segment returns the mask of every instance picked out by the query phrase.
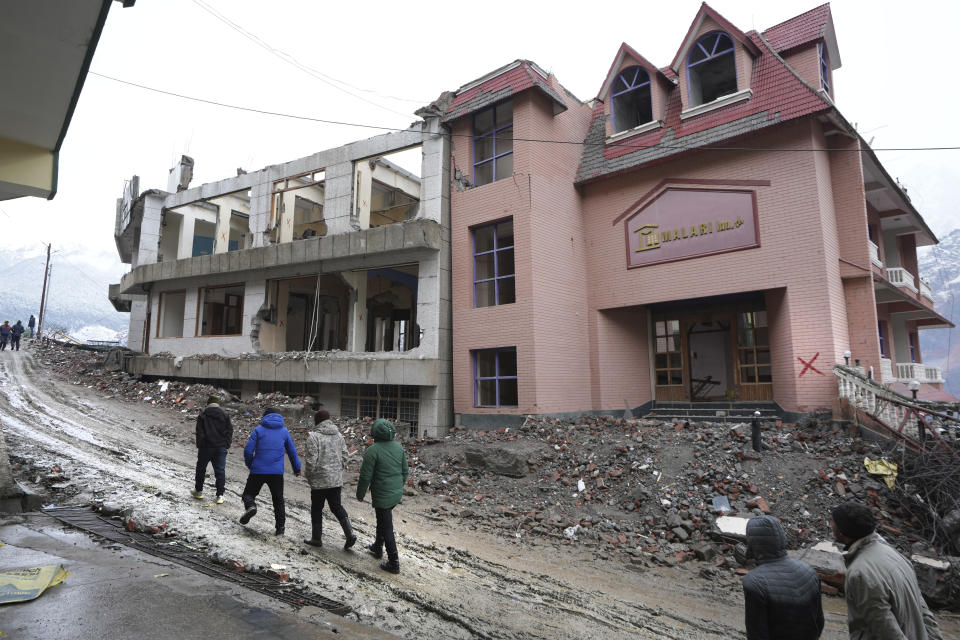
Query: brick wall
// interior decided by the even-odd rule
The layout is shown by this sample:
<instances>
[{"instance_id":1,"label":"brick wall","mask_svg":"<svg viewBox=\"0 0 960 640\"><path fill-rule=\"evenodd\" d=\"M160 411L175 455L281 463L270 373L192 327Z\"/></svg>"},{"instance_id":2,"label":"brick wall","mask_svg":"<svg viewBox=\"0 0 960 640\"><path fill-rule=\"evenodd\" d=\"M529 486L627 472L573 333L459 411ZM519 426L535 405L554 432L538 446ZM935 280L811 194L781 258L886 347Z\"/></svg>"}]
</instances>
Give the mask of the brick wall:
<instances>
[{"instance_id":1,"label":"brick wall","mask_svg":"<svg viewBox=\"0 0 960 640\"><path fill-rule=\"evenodd\" d=\"M810 85L816 89L821 89L818 43L814 42L802 48L794 50L784 57L785 62L802 78Z\"/></svg>"}]
</instances>

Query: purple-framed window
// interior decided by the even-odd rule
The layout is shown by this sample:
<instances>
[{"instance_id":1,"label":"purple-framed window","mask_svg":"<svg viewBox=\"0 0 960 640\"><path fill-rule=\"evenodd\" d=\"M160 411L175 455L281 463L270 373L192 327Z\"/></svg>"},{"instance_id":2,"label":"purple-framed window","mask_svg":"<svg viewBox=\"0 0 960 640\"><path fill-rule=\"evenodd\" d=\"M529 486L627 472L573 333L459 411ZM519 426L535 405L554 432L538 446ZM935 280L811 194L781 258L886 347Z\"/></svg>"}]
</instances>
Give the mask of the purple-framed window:
<instances>
[{"instance_id":1,"label":"purple-framed window","mask_svg":"<svg viewBox=\"0 0 960 640\"><path fill-rule=\"evenodd\" d=\"M473 351L475 406L480 407L501 407L518 406L517 359L517 352L515 347L478 350Z\"/></svg>"},{"instance_id":2,"label":"purple-framed window","mask_svg":"<svg viewBox=\"0 0 960 640\"><path fill-rule=\"evenodd\" d=\"M473 120L473 182L477 187L513 175L513 112L512 99L475 113Z\"/></svg>"},{"instance_id":3,"label":"purple-framed window","mask_svg":"<svg viewBox=\"0 0 960 640\"><path fill-rule=\"evenodd\" d=\"M614 133L628 130L653 120L650 77L647 70L639 66L632 66L623 70L614 80L611 90L611 109L614 125Z\"/></svg>"},{"instance_id":4,"label":"purple-framed window","mask_svg":"<svg viewBox=\"0 0 960 640\"><path fill-rule=\"evenodd\" d=\"M474 307L485 307L511 303L515 302L514 232L512 219L473 228L474 284Z\"/></svg>"},{"instance_id":5,"label":"purple-framed window","mask_svg":"<svg viewBox=\"0 0 960 640\"><path fill-rule=\"evenodd\" d=\"M687 76L690 105L695 106L711 102L716 99L737 92L737 79L734 48L733 42L729 35L723 32L711 32L698 39L691 48L687 60Z\"/></svg>"},{"instance_id":6,"label":"purple-framed window","mask_svg":"<svg viewBox=\"0 0 960 640\"><path fill-rule=\"evenodd\" d=\"M881 357L886 358L887 356L887 350L885 337L884 324L882 320L878 320L878 331L879 341L880 347Z\"/></svg>"},{"instance_id":7,"label":"purple-framed window","mask_svg":"<svg viewBox=\"0 0 960 640\"><path fill-rule=\"evenodd\" d=\"M818 43L819 63L821 87L827 94L831 95L831 71L829 63L828 53L824 43Z\"/></svg>"},{"instance_id":8,"label":"purple-framed window","mask_svg":"<svg viewBox=\"0 0 960 640\"><path fill-rule=\"evenodd\" d=\"M908 339L910 356L910 360L913 364L918 362L917 356L916 339L916 335L913 331L908 333Z\"/></svg>"}]
</instances>

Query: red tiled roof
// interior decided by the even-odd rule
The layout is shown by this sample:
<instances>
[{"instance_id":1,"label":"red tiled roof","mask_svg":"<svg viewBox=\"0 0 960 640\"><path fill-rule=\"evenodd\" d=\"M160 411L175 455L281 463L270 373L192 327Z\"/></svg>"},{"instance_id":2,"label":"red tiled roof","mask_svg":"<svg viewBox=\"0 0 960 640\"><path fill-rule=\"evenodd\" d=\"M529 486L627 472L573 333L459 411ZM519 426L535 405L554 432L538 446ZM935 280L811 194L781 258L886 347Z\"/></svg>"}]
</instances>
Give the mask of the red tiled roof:
<instances>
[{"instance_id":1,"label":"red tiled roof","mask_svg":"<svg viewBox=\"0 0 960 640\"><path fill-rule=\"evenodd\" d=\"M829 3L817 7L777 25L769 28L762 33L764 37L776 51L783 52L824 37L826 28L831 18L830 7Z\"/></svg>"},{"instance_id":2,"label":"red tiled roof","mask_svg":"<svg viewBox=\"0 0 960 640\"><path fill-rule=\"evenodd\" d=\"M681 107L680 88L676 87L670 92L663 127L622 140L617 144L603 144L606 117L602 103L594 108L594 120L583 155L577 182L584 182L631 168L692 148L711 145L775 124L830 109L830 105L814 89L803 81L764 43L755 31L746 35L762 54L753 61L753 71L750 84L753 94L750 99L685 119L680 118Z\"/></svg>"},{"instance_id":3,"label":"red tiled roof","mask_svg":"<svg viewBox=\"0 0 960 640\"><path fill-rule=\"evenodd\" d=\"M477 111L494 103L531 88L537 88L559 104L562 109L566 109L565 101L533 67L529 61L523 60L518 66L493 77L478 85L457 93L443 116L443 121L450 121Z\"/></svg>"}]
</instances>

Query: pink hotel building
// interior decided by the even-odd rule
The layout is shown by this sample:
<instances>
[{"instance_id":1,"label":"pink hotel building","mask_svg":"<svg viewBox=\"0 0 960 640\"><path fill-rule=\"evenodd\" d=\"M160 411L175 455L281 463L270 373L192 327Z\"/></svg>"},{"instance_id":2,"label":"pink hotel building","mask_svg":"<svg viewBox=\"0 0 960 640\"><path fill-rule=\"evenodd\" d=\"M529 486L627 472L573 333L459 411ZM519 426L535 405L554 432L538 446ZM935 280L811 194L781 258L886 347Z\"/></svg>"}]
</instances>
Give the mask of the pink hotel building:
<instances>
[{"instance_id":1,"label":"pink hotel building","mask_svg":"<svg viewBox=\"0 0 960 640\"><path fill-rule=\"evenodd\" d=\"M428 109L441 112L452 139L451 238L453 408L457 424L474 427L508 424L526 414L566 414L654 408L701 401L771 407L788 415L831 406L839 391L831 368L847 354L883 383L925 382L924 390L943 389L939 369L923 366L917 331L952 324L934 309L931 292L917 269L917 248L938 242L918 212L835 104L832 74L841 64L829 5L823 5L762 32L744 32L704 3L668 66L659 68L625 43L618 50L594 100L584 104L531 61L519 60L443 96Z\"/></svg>"}]
</instances>

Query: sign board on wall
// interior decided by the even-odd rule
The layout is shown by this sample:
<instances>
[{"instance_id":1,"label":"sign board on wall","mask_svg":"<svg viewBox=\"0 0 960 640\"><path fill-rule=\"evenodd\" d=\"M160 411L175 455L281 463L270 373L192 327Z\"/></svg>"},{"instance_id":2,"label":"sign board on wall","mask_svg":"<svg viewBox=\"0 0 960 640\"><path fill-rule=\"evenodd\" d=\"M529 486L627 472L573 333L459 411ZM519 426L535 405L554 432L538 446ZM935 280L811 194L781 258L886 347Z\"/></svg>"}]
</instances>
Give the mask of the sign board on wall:
<instances>
[{"instance_id":1,"label":"sign board on wall","mask_svg":"<svg viewBox=\"0 0 960 640\"><path fill-rule=\"evenodd\" d=\"M625 221L628 268L698 257L759 246L756 195L753 191L735 190L668 188Z\"/></svg>"}]
</instances>

